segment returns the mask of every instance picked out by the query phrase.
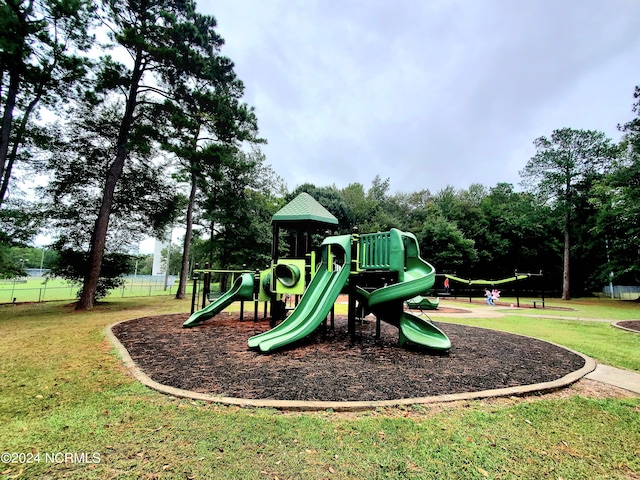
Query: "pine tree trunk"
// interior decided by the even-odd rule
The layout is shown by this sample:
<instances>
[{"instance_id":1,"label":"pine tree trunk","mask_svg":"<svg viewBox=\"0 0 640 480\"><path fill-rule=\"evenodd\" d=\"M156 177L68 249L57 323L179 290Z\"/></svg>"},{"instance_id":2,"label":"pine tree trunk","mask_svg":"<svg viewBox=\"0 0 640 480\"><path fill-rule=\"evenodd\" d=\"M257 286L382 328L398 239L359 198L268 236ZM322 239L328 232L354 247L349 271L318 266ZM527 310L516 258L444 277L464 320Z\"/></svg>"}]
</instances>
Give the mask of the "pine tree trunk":
<instances>
[{"instance_id":1,"label":"pine tree trunk","mask_svg":"<svg viewBox=\"0 0 640 480\"><path fill-rule=\"evenodd\" d=\"M118 134L116 145L116 157L108 171L101 204L92 235L89 259L89 269L84 279L81 296L76 306L78 310L93 308L99 279L102 262L104 255L108 230L109 219L112 208L116 185L122 174L127 155L126 145L134 119L134 112L137 105L137 94L144 70L142 63L142 52L139 48L137 53L132 74L131 82L125 110Z\"/></svg>"},{"instance_id":2,"label":"pine tree trunk","mask_svg":"<svg viewBox=\"0 0 640 480\"><path fill-rule=\"evenodd\" d=\"M5 166L0 179L0 207L2 204L9 186L9 183L14 162L18 155L18 148L23 141L23 137L26 130L28 121L33 110L40 100L43 93L44 85L40 84L37 89L35 97L31 101L25 110L20 123L16 132L15 132L13 144L10 152L3 163Z\"/></svg>"},{"instance_id":3,"label":"pine tree trunk","mask_svg":"<svg viewBox=\"0 0 640 480\"><path fill-rule=\"evenodd\" d=\"M178 288L176 295L176 299L181 299L185 298L189 261L189 253L192 234L193 216L193 211L197 190L195 177L192 173L191 180L191 188L186 220L186 229L184 239L182 259L182 263Z\"/></svg>"},{"instance_id":4,"label":"pine tree trunk","mask_svg":"<svg viewBox=\"0 0 640 480\"><path fill-rule=\"evenodd\" d=\"M93 230L91 248L89 258L89 269L84 281L81 296L75 309L92 309L94 305L95 294L97 289L106 243L109 219L113 202L115 188L123 169L126 152L123 146L124 154L118 155L109 172L106 183L102 201L98 216Z\"/></svg>"},{"instance_id":5,"label":"pine tree trunk","mask_svg":"<svg viewBox=\"0 0 640 480\"><path fill-rule=\"evenodd\" d=\"M11 73L10 80L4 107L4 112L0 129L0 181L4 182L6 177L8 182L8 177L10 174L10 170L7 170L8 156L11 130L13 118L13 111L15 107L19 83L19 75ZM4 194L0 199L0 205L2 205Z\"/></svg>"}]
</instances>

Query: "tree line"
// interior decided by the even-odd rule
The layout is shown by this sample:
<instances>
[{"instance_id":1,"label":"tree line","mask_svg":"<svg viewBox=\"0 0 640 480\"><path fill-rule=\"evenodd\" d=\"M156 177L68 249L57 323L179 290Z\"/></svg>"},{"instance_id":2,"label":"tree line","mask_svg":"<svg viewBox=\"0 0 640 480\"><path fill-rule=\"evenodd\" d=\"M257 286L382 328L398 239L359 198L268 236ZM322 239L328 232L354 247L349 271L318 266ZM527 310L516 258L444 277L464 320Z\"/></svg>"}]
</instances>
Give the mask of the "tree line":
<instances>
[{"instance_id":1,"label":"tree line","mask_svg":"<svg viewBox=\"0 0 640 480\"><path fill-rule=\"evenodd\" d=\"M356 182L342 188L304 184L290 192L259 149L267 140L260 138L255 110L243 101L244 85L234 71L234 63L220 52L225 41L217 34L215 17L199 13L193 0L7 0L0 5L0 224L0 275L14 275L19 269L10 248L29 244L37 233L49 233L57 260L53 273L80 282L78 309L88 309L131 268L131 253L144 235L165 238L170 230L180 225L186 231L180 249L178 298L184 295L189 272L195 262L221 268L263 268L269 263L271 239L270 217L297 194L306 190L339 219L338 233L350 232L356 225L361 232L383 231L393 227L413 232L420 241L422 255L442 271L475 278L501 278L517 272L543 272L550 289L560 291L564 297L600 289L604 283L638 284L640 269L638 218L640 131L640 90L636 87L632 109L638 117L619 126L624 135L617 144L600 132L562 128L535 140L536 154L523 164L521 190L503 182L493 186L475 184L460 190L450 186L438 191L392 192L389 180L376 177L368 188Z\"/></svg>"}]
</instances>

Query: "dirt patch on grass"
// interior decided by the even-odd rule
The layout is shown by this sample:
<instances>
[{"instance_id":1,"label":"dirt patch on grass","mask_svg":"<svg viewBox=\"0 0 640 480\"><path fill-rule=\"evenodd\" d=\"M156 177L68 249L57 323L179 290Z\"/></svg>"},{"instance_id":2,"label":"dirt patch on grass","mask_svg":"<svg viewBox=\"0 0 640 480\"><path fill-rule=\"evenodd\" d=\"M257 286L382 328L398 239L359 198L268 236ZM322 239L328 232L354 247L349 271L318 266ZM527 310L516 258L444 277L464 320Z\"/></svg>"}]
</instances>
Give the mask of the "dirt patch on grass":
<instances>
[{"instance_id":1,"label":"dirt patch on grass","mask_svg":"<svg viewBox=\"0 0 640 480\"><path fill-rule=\"evenodd\" d=\"M380 339L375 341L375 320L366 320L358 325L357 341L352 343L348 333L346 316L336 317L334 330L319 328L313 335L291 348L265 355L247 348L247 338L270 329L268 321L239 320L238 315L223 313L195 328L185 329L181 325L189 315L170 315L141 318L116 325L112 330L135 362L150 378L164 385L215 395L254 399L341 401L370 401L419 397L478 391L553 381L579 369L585 364L583 358L560 347L541 341L507 333L455 324L437 324L447 333L453 344L451 351L444 355L417 348L401 348L397 346L398 329L382 322Z\"/></svg>"},{"instance_id":2,"label":"dirt patch on grass","mask_svg":"<svg viewBox=\"0 0 640 480\"><path fill-rule=\"evenodd\" d=\"M628 321L618 321L617 320L616 325L625 329L640 333L640 320L630 320Z\"/></svg>"}]
</instances>

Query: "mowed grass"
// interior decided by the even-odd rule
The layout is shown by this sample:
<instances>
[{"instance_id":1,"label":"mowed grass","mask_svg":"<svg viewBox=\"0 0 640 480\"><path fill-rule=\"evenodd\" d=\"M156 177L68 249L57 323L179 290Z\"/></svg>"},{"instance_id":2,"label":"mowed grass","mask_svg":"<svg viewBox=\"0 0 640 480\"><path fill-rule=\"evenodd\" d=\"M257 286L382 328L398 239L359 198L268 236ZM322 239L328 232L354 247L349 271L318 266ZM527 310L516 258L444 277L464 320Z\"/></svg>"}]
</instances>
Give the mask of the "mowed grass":
<instances>
[{"instance_id":1,"label":"mowed grass","mask_svg":"<svg viewBox=\"0 0 640 480\"><path fill-rule=\"evenodd\" d=\"M0 304L17 302L16 303L72 300L76 299L80 285L72 283L60 278L29 277L21 281L5 280L0 280ZM108 293L107 299L111 300L119 298L130 297L161 296L165 295L169 296L176 293L177 287L177 281L165 288L163 276L151 278L147 277L126 277L124 286L113 290ZM193 286L189 281L186 290L189 295Z\"/></svg>"},{"instance_id":2,"label":"mowed grass","mask_svg":"<svg viewBox=\"0 0 640 480\"><path fill-rule=\"evenodd\" d=\"M288 413L265 409L244 409L168 397L140 385L124 368L103 335L104 327L117 321L160 313L187 312L191 303L162 297L112 300L89 312L77 312L67 303L0 306L0 451L22 454L24 462L0 462L1 478L117 478L308 479L466 478L562 478L566 479L605 478L628 479L640 476L640 399L595 399L579 397L552 400L486 401L386 409L344 415L328 411L312 413ZM558 320L558 331L567 330L567 322ZM68 461L56 453L72 453ZM581 333L591 337L591 329Z\"/></svg>"},{"instance_id":3,"label":"mowed grass","mask_svg":"<svg viewBox=\"0 0 640 480\"><path fill-rule=\"evenodd\" d=\"M520 314L555 316L573 318L590 318L614 320L640 319L640 302L634 301L623 301L607 297L597 298L580 298L566 301L557 298L545 299L544 303L546 308L542 308L542 298L522 297L519 302L523 310L514 310ZM460 297L454 299L445 298L441 305L459 306L460 308L485 306L489 308L481 298L474 298L474 303L469 303L468 299ZM517 305L517 297L500 297L498 305L490 308L505 312L509 312L511 304ZM531 308L536 301L536 308Z\"/></svg>"},{"instance_id":4,"label":"mowed grass","mask_svg":"<svg viewBox=\"0 0 640 480\"><path fill-rule=\"evenodd\" d=\"M439 320L501 330L513 333L527 335L560 344L581 352L605 364L640 372L640 334L636 334L612 327L609 322L595 321L589 319L612 320L623 320L640 319L640 304L636 302L613 301L609 299L601 301L591 300L564 301L553 301L554 306L573 307L571 311L544 309L503 309L499 307L485 307L489 309L496 309L506 316L495 318L461 318L451 317ZM447 301L445 305L465 308L468 304ZM562 318L555 318L559 313L563 313Z\"/></svg>"}]
</instances>

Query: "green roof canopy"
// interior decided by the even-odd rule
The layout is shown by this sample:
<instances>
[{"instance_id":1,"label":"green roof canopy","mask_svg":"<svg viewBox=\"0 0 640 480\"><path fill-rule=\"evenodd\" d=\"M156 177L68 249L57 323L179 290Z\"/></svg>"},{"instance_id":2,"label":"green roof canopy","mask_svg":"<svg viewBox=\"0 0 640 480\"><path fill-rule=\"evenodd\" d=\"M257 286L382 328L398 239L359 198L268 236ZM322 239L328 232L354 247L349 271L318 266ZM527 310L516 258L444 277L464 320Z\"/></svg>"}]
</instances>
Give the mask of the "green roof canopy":
<instances>
[{"instance_id":1,"label":"green roof canopy","mask_svg":"<svg viewBox=\"0 0 640 480\"><path fill-rule=\"evenodd\" d=\"M290 202L273 215L272 222L288 222L295 221L302 222L306 221L317 222L327 224L338 224L338 219L328 211L310 195L306 192L302 192Z\"/></svg>"}]
</instances>

